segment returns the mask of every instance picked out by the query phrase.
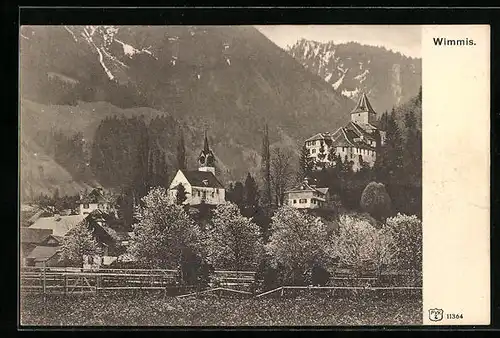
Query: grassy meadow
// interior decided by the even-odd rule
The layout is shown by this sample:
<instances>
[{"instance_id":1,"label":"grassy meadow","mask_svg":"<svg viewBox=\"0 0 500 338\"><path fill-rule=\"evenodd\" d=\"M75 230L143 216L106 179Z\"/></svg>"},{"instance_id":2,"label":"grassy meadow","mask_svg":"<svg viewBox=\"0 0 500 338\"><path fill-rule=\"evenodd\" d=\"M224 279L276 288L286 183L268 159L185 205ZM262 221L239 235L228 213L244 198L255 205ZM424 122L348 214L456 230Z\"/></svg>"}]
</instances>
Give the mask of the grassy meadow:
<instances>
[{"instance_id":1,"label":"grassy meadow","mask_svg":"<svg viewBox=\"0 0 500 338\"><path fill-rule=\"evenodd\" d=\"M422 320L422 305L420 297L401 299L390 297L378 297L374 295L342 298L322 297L312 295L295 298L249 298L245 299L208 296L201 298L179 298L150 294L140 294L123 296L103 294L98 296L88 295L57 296L51 295L47 296L45 306L42 295L24 295L21 299L21 325L64 326L242 326L326 326L369 325L420 325Z\"/></svg>"}]
</instances>

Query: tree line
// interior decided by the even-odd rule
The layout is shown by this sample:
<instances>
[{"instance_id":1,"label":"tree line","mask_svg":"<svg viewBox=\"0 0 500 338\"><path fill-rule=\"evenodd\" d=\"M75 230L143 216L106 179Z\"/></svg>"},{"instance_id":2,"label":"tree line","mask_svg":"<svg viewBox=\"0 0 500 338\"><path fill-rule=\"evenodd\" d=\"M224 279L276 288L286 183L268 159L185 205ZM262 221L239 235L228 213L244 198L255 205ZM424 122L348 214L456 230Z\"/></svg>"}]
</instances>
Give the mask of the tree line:
<instances>
[{"instance_id":1,"label":"tree line","mask_svg":"<svg viewBox=\"0 0 500 338\"><path fill-rule=\"evenodd\" d=\"M165 188L158 187L150 190L136 210L136 222L133 228L134 240L127 250L135 262L136 267L147 268L178 269L182 274L182 281L187 284L206 286L207 276L213 269L257 271L258 288L265 290L282 285L326 285L339 267L349 267L356 274L361 275L368 272L380 276L387 276L392 273L404 277L400 282L409 285L421 285L421 222L417 217L400 214L386 219L382 228L374 227L370 219L360 215L342 215L335 226L319 218L289 206L281 206L273 213L268 239L264 238L253 218L243 216L238 206L230 202L218 205L211 213L208 223L197 222L185 207L172 202L172 197L167 194ZM81 264L81 255L94 255L100 252L99 246L83 222L79 229L66 238L63 247L63 257L73 257L76 264Z\"/></svg>"}]
</instances>

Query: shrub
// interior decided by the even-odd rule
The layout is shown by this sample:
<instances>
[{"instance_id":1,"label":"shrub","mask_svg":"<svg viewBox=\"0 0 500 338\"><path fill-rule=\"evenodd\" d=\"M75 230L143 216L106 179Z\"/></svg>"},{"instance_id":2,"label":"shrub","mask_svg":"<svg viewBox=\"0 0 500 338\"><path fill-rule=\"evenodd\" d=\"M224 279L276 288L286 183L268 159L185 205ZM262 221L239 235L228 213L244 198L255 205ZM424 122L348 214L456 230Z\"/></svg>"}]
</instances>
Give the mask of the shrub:
<instances>
[{"instance_id":1,"label":"shrub","mask_svg":"<svg viewBox=\"0 0 500 338\"><path fill-rule=\"evenodd\" d=\"M384 219L390 215L391 209L391 201L385 187L382 183L370 182L365 188L361 196L360 205L362 209L372 215L375 219L380 220Z\"/></svg>"},{"instance_id":2,"label":"shrub","mask_svg":"<svg viewBox=\"0 0 500 338\"><path fill-rule=\"evenodd\" d=\"M307 283L305 276L306 272L311 269L314 264L327 268L331 262L331 255L332 235L327 226L319 217L314 217L294 208L288 206L284 206L276 211L272 219L272 225L273 231L269 242L266 246L266 253L269 255L272 266L278 270L284 283L295 285Z\"/></svg>"},{"instance_id":3,"label":"shrub","mask_svg":"<svg viewBox=\"0 0 500 338\"><path fill-rule=\"evenodd\" d=\"M132 244L129 248L131 255L146 265L151 268L176 268L180 265L186 266L194 259L193 256L203 256L201 241L201 232L182 206L171 203L163 187L154 188L142 199L144 206L139 207L136 216L138 223L133 226L134 230L134 240Z\"/></svg>"},{"instance_id":4,"label":"shrub","mask_svg":"<svg viewBox=\"0 0 500 338\"><path fill-rule=\"evenodd\" d=\"M390 232L384 228L378 229L373 226L365 219L346 215L340 216L339 230L335 237L333 248L336 256L341 264L352 267L360 273L375 267L377 273L381 273L385 269L392 264L394 253L394 242Z\"/></svg>"},{"instance_id":5,"label":"shrub","mask_svg":"<svg viewBox=\"0 0 500 338\"><path fill-rule=\"evenodd\" d=\"M398 213L395 217L388 218L386 221L386 230L390 233L394 240L395 252L393 262L393 266L401 272L406 272L414 283L418 283L421 277L422 265L422 222L414 215L410 216Z\"/></svg>"},{"instance_id":6,"label":"shrub","mask_svg":"<svg viewBox=\"0 0 500 338\"><path fill-rule=\"evenodd\" d=\"M213 213L212 221L207 232L205 244L207 249L207 253L211 263L218 268L242 270L251 269L255 269L260 258L263 252L263 246L259 231L259 227L249 219L242 216L237 205L232 203L226 203L217 206Z\"/></svg>"}]
</instances>

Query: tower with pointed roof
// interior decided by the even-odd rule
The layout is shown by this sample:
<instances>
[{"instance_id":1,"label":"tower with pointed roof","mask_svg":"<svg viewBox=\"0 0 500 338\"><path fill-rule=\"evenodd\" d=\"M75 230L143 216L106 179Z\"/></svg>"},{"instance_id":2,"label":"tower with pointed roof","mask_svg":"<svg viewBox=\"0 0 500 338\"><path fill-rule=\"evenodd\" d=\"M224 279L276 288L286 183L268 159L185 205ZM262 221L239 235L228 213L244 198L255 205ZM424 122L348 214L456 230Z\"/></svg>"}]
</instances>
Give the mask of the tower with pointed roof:
<instances>
[{"instance_id":1,"label":"tower with pointed roof","mask_svg":"<svg viewBox=\"0 0 500 338\"><path fill-rule=\"evenodd\" d=\"M209 146L208 139L206 131L205 130L204 144L203 148L198 157L198 159L199 171L210 172L215 175L215 157L212 151Z\"/></svg>"},{"instance_id":2,"label":"tower with pointed roof","mask_svg":"<svg viewBox=\"0 0 500 338\"><path fill-rule=\"evenodd\" d=\"M377 119L377 115L370 103L365 93L363 93L360 97L355 108L351 112L351 121L359 125L364 126L362 127L376 124Z\"/></svg>"},{"instance_id":3,"label":"tower with pointed roof","mask_svg":"<svg viewBox=\"0 0 500 338\"><path fill-rule=\"evenodd\" d=\"M305 140L305 146L315 164L315 169L320 169L326 166L336 164L334 163L340 159L343 163L347 162L352 163L353 170L357 171L365 165L373 166L376 159L378 141L383 146L386 133L377 129L377 115L370 103L365 93L362 93L355 107L351 112L351 120L344 126L332 133L319 133Z\"/></svg>"}]
</instances>

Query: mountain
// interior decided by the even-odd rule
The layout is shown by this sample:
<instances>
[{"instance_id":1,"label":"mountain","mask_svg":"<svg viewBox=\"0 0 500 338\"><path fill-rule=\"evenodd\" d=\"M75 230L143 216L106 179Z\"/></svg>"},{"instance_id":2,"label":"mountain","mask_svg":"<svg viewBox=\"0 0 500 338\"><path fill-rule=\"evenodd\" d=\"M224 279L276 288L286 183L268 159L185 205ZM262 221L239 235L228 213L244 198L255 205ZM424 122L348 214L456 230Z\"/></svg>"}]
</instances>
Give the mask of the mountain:
<instances>
[{"instance_id":1,"label":"mountain","mask_svg":"<svg viewBox=\"0 0 500 338\"><path fill-rule=\"evenodd\" d=\"M286 49L288 53L314 74L319 76L341 94L356 101L363 91L367 94L375 110L380 114L409 100L417 94L421 85L421 76L422 70L421 59L407 57L401 54L390 51L382 47L367 46L352 42L339 44L332 42L324 43L302 39Z\"/></svg>"},{"instance_id":2,"label":"mountain","mask_svg":"<svg viewBox=\"0 0 500 338\"><path fill-rule=\"evenodd\" d=\"M170 116L174 124L191 135L190 154L198 153L203 137L203 131L207 130L225 180L241 180L248 171L256 173L259 167L262 132L265 123L269 124L271 143L297 149L304 139L317 132L334 130L347 121L354 102L337 92L319 76L308 71L286 52L279 48L253 27L243 26L226 27L212 26L124 26L22 26L20 41L20 84L22 101L21 110L21 127L27 130L24 134L29 144L36 144L32 137L36 128L59 129L69 134L83 132L90 143L98 123L108 115L142 115L149 119L162 114ZM174 135L169 135L168 145L177 143ZM188 166L195 166L191 157Z\"/></svg>"}]
</instances>

